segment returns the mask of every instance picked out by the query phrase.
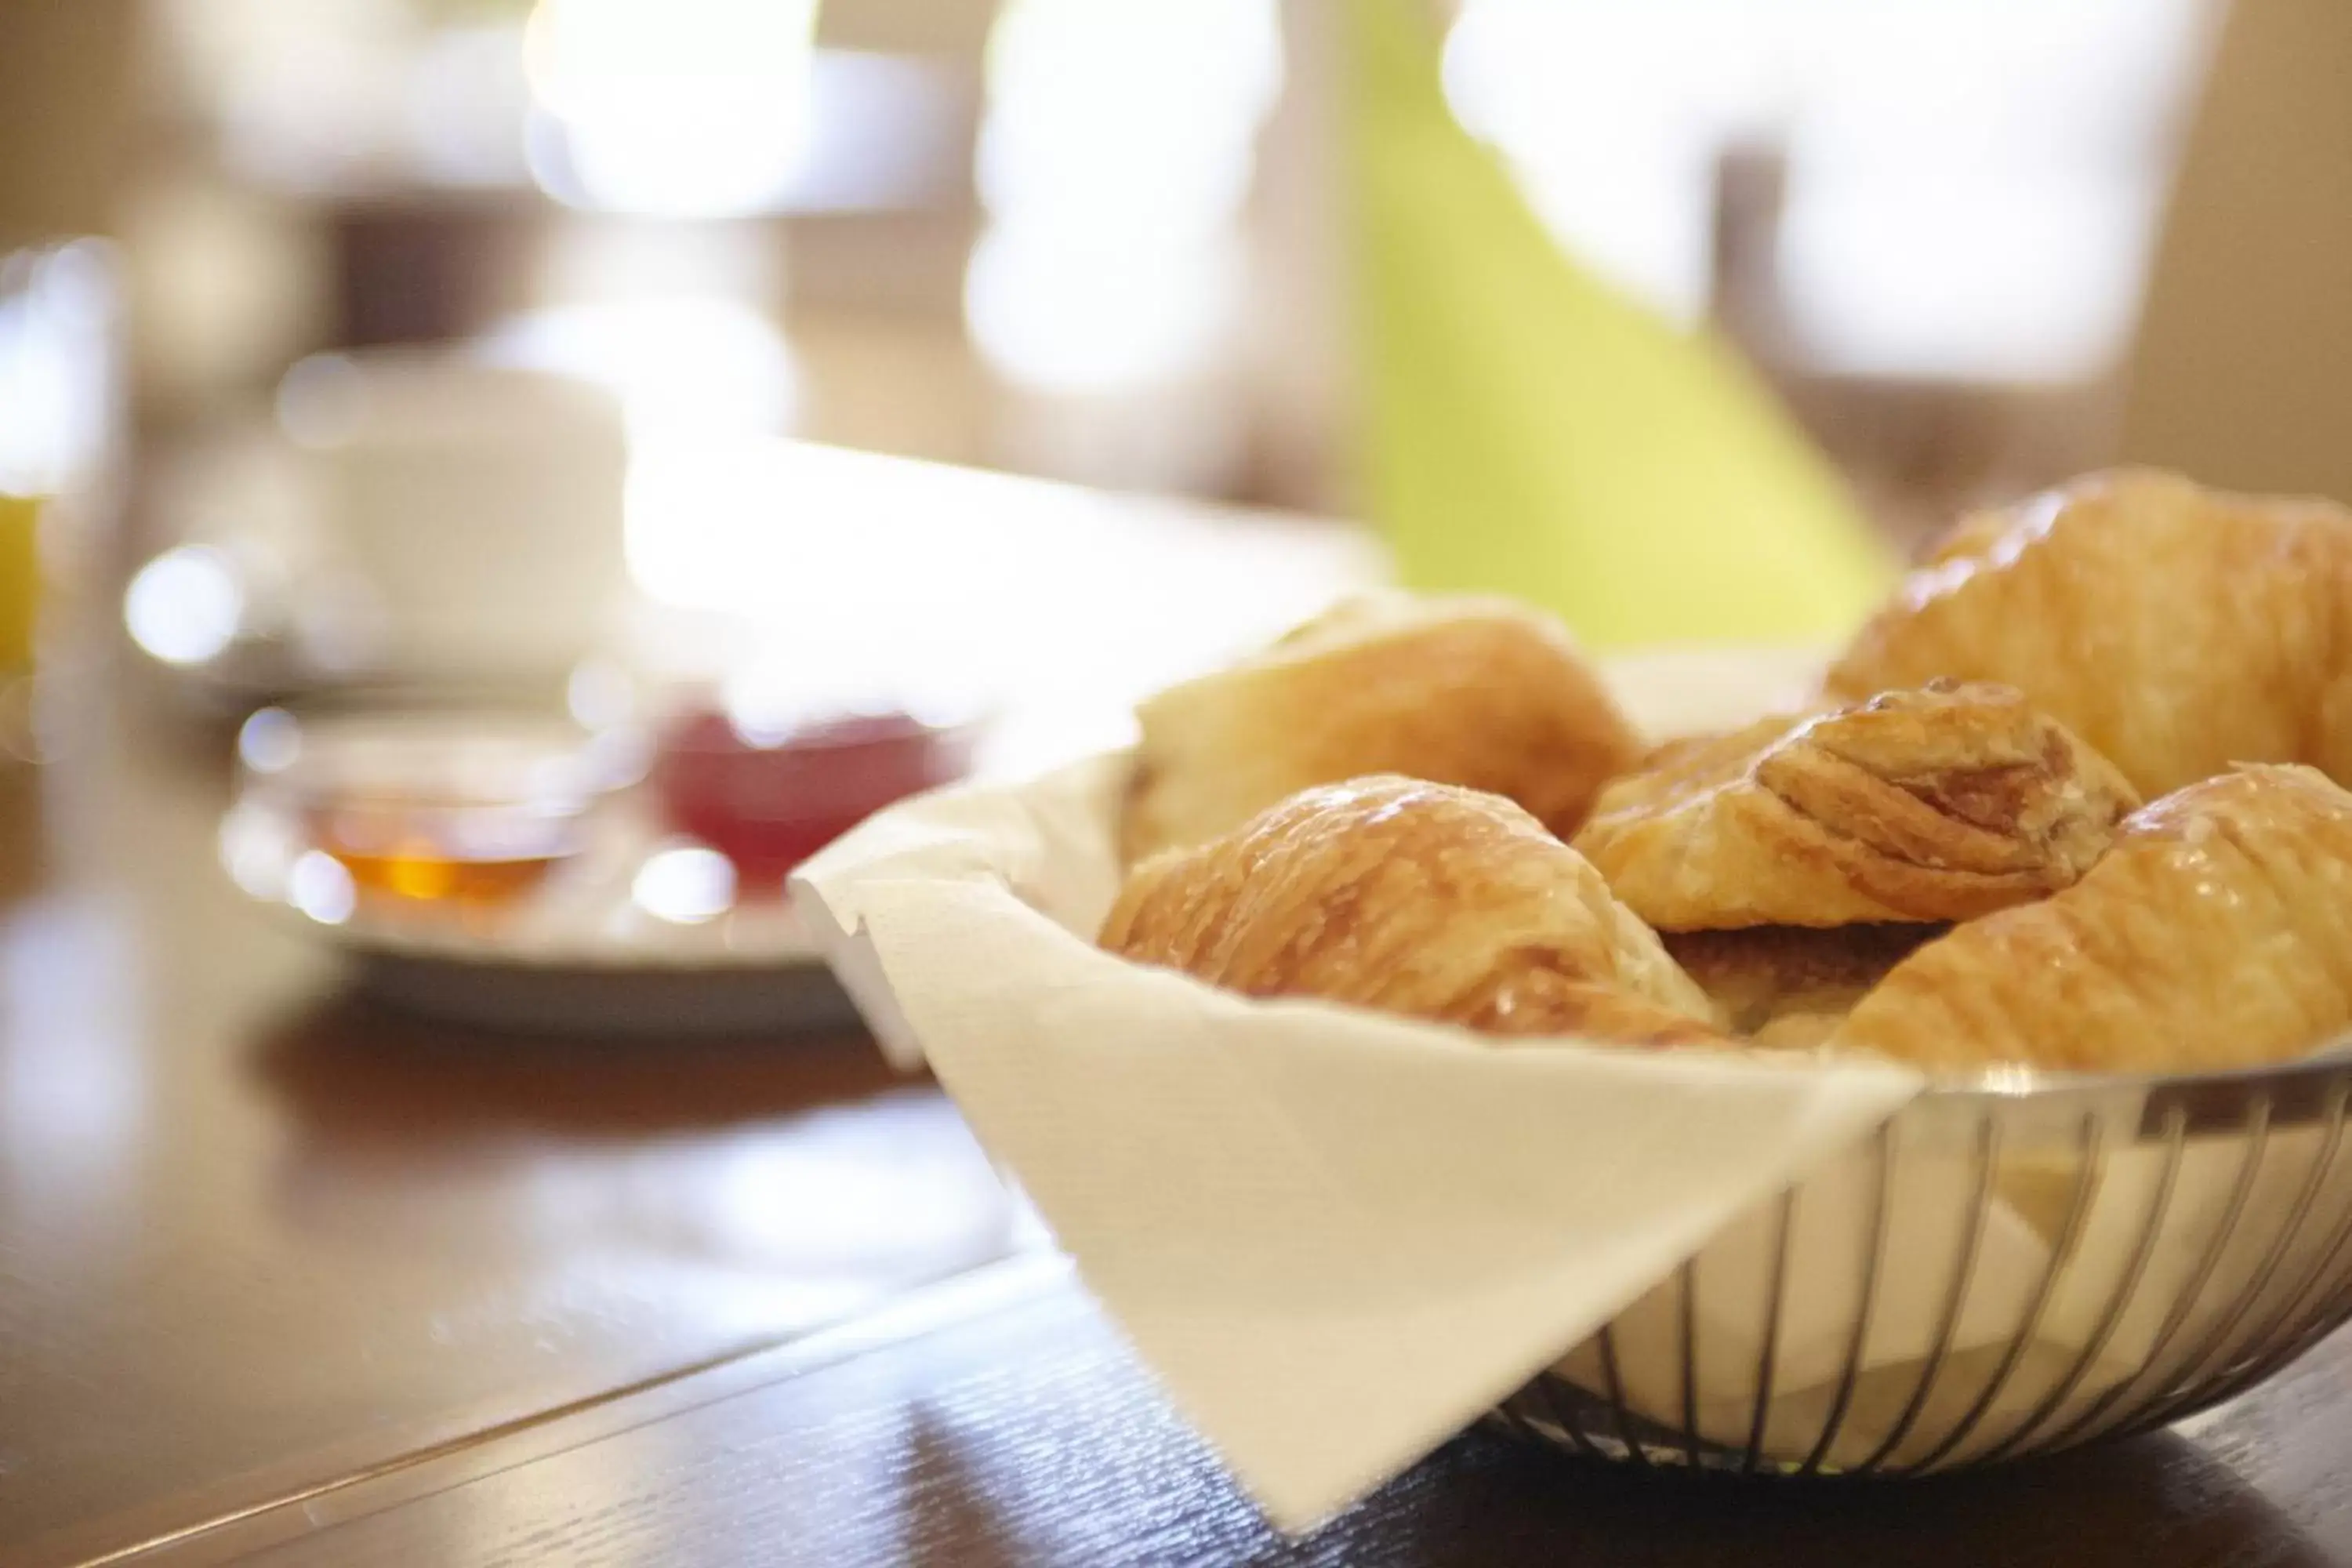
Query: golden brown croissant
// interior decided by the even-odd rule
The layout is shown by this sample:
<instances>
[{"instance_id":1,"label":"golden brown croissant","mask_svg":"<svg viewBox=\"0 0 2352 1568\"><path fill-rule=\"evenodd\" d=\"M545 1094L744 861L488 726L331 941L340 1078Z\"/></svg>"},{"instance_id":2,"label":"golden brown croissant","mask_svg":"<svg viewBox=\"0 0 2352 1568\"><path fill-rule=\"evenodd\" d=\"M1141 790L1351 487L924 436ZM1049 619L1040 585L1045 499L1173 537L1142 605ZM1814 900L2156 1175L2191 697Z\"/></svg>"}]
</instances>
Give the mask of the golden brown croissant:
<instances>
[{"instance_id":1,"label":"golden brown croissant","mask_svg":"<svg viewBox=\"0 0 2352 1568\"><path fill-rule=\"evenodd\" d=\"M1830 691L1852 698L1940 676L2008 682L2113 761L2150 798L2244 762L2303 762L2352 781L2352 514L2326 501L2242 497L2212 492L2172 475L2129 471L2089 477L2047 495L1965 521L1857 637L1828 675Z\"/></svg>"},{"instance_id":2,"label":"golden brown croissant","mask_svg":"<svg viewBox=\"0 0 2352 1568\"><path fill-rule=\"evenodd\" d=\"M1840 1026L1855 1005L1904 958L1948 928L1936 924L1866 923L1819 929L1764 925L1736 930L1661 933L1665 950L1714 1002L1732 1032L1761 1045L1797 1048L1819 1046Z\"/></svg>"},{"instance_id":3,"label":"golden brown croissant","mask_svg":"<svg viewBox=\"0 0 2352 1568\"><path fill-rule=\"evenodd\" d=\"M2060 1069L2170 1071L2221 1068L2284 1059L2319 1048L2352 1026L2352 796L2311 768L2255 765L2200 783L2157 801L2128 818L2110 852L2076 885L2044 900L1969 922L1915 952L1854 1007L1832 1042L1945 1069L2011 1062Z\"/></svg>"},{"instance_id":4,"label":"golden brown croissant","mask_svg":"<svg viewBox=\"0 0 2352 1568\"><path fill-rule=\"evenodd\" d=\"M1142 734L1122 827L1122 850L1130 864L1166 847L1206 842L1301 788L1372 773L1393 773L1493 792L1514 799L1562 836L1573 830L1605 781L1634 762L1640 742L1573 643L1555 622L1506 601L1377 595L1344 603L1246 663L1163 691L1138 709Z\"/></svg>"},{"instance_id":5,"label":"golden brown croissant","mask_svg":"<svg viewBox=\"0 0 2352 1568\"><path fill-rule=\"evenodd\" d=\"M2034 898L2074 882L2107 846L2116 823L2140 803L2113 766L2006 687L1937 684L1817 714L1775 717L1727 735L1671 743L1605 792L1575 843L1634 913L1662 931L1960 920Z\"/></svg>"},{"instance_id":6,"label":"golden brown croissant","mask_svg":"<svg viewBox=\"0 0 2352 1568\"><path fill-rule=\"evenodd\" d=\"M1389 775L1311 789L1289 798L1220 840L1154 858L1131 874L1100 934L1105 949L1255 996L1318 996L1509 1036L1579 1035L1648 1045L1717 1041L1708 1001L1667 956L1654 935L1612 898L1597 872L1522 809L1497 796Z\"/></svg>"}]
</instances>

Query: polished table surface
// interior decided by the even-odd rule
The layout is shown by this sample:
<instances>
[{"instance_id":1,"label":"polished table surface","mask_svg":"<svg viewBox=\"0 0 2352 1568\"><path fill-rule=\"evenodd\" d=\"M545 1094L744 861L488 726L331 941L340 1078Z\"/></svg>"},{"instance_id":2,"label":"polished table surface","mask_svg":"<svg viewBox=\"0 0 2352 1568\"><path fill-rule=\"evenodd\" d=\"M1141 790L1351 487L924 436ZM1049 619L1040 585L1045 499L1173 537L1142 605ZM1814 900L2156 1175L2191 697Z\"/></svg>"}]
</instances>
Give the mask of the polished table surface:
<instances>
[{"instance_id":1,"label":"polished table surface","mask_svg":"<svg viewBox=\"0 0 2352 1568\"><path fill-rule=\"evenodd\" d=\"M214 864L214 833L227 788L225 736L173 721L118 658L67 691L64 754L43 769L0 765L0 1564L14 1568L125 1560L404 1563L1550 1562L2352 1563L2352 1342L2341 1336L2276 1383L2181 1433L1987 1478L1878 1489L1678 1483L1585 1468L1473 1433L1304 1542L1273 1536L1152 1390L931 1086L893 1077L861 1037L591 1041L481 1035L404 1018L345 993L322 946L246 905ZM882 534L895 515L1016 534L1064 573L1029 604L1011 574L985 585L1024 681L1070 713L1115 714L1118 698L1279 623L1360 569L1351 546L1055 489L925 472L904 504L868 514L868 551L937 562L969 590L985 562ZM852 466L826 495L879 495ZM1151 609L1143 586L1171 587L1182 613Z\"/></svg>"},{"instance_id":2,"label":"polished table surface","mask_svg":"<svg viewBox=\"0 0 2352 1568\"><path fill-rule=\"evenodd\" d=\"M947 1102L927 1085L895 1079L862 1037L593 1042L481 1036L405 1019L340 994L324 954L241 904L206 852L223 784L198 758L68 759L44 777L7 774L15 885L0 934L0 1563L78 1562L426 1447L791 1336L1035 1240Z\"/></svg>"},{"instance_id":3,"label":"polished table surface","mask_svg":"<svg viewBox=\"0 0 2352 1568\"><path fill-rule=\"evenodd\" d=\"M322 953L241 906L201 861L222 791L217 758L144 741L113 745L39 773L5 773L5 1025L0 1025L0 1563L17 1568L107 1559L320 1563L2131 1563L2135 1566L2352 1563L2352 1335L2340 1335L2280 1380L2175 1434L1983 1477L1910 1485L1792 1487L1633 1477L1469 1435L1307 1540L1277 1539L1184 1429L994 1179L950 1107L927 1085L893 1079L860 1037L604 1043L475 1036L400 1018L339 992Z\"/></svg>"},{"instance_id":4,"label":"polished table surface","mask_svg":"<svg viewBox=\"0 0 2352 1568\"><path fill-rule=\"evenodd\" d=\"M2352 1563L2352 1336L2338 1336L2264 1391L2174 1432L1978 1475L1914 1482L1775 1482L1619 1471L1474 1430L1315 1533L1287 1541L1272 1532L1179 1422L1055 1260L1042 1258L988 1269L837 1331L255 1515L158 1555L173 1565L249 1560L290 1568L598 1563L666 1568L728 1563L1150 1565L1585 1563L1684 1568L1905 1564L1918 1568L2049 1564L2076 1568L2312 1568Z\"/></svg>"}]
</instances>

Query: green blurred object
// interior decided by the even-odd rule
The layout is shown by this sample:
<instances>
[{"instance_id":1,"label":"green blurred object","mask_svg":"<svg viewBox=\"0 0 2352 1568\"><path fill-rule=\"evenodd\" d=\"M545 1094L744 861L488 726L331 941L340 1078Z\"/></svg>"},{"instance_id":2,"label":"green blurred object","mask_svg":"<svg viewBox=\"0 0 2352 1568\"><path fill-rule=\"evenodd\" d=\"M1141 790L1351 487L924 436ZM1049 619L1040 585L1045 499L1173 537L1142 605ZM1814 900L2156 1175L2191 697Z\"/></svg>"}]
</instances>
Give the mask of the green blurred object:
<instances>
[{"instance_id":1,"label":"green blurred object","mask_svg":"<svg viewBox=\"0 0 2352 1568\"><path fill-rule=\"evenodd\" d=\"M1848 632L1891 583L1895 563L1838 477L1735 352L1709 335L1685 333L1576 266L1541 225L1498 160L1458 125L1442 94L1434 39L1410 0L1345 0L1358 334L1367 400L1366 504L1394 551L1404 583L1420 589L1501 591L1552 609L1596 647L1672 642L1817 642Z\"/></svg>"}]
</instances>

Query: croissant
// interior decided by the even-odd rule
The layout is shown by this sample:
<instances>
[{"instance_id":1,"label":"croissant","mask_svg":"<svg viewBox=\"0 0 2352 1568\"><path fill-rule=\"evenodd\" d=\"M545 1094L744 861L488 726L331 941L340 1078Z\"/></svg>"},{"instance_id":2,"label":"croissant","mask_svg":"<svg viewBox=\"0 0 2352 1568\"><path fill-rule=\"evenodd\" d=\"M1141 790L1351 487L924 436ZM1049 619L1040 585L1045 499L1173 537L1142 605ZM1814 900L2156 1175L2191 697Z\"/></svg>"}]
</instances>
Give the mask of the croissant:
<instances>
[{"instance_id":1,"label":"croissant","mask_svg":"<svg viewBox=\"0 0 2352 1568\"><path fill-rule=\"evenodd\" d=\"M2090 477L2010 509L1966 520L1861 632L1827 675L1828 690L1849 699L1941 676L2008 682L2113 761L2149 799L2244 762L2305 763L2352 780L2352 513L2324 500L2244 498L2207 490L2173 475L2127 471Z\"/></svg>"},{"instance_id":2,"label":"croissant","mask_svg":"<svg viewBox=\"0 0 2352 1568\"><path fill-rule=\"evenodd\" d=\"M2308 767L2267 765L2239 769L2163 797L2127 818L2114 847L2078 883L2047 900L1973 921L1919 948L1855 1006L1830 1042L1944 1069L2008 1061L2056 1069L2174 1071L2225 1068L2283 1059L2317 1049L2352 1026L2352 795Z\"/></svg>"},{"instance_id":3,"label":"croissant","mask_svg":"<svg viewBox=\"0 0 2352 1568\"><path fill-rule=\"evenodd\" d=\"M1637 916L1663 931L1961 920L2026 900L2074 883L2107 846L2117 822L2140 802L2116 768L2007 687L1935 683L1818 714L1775 716L1727 735L1671 743L1605 791L1574 843Z\"/></svg>"},{"instance_id":4,"label":"croissant","mask_svg":"<svg viewBox=\"0 0 2352 1568\"><path fill-rule=\"evenodd\" d=\"M1139 708L1141 738L1122 824L1122 851L1130 865L1160 849L1211 840L1300 788L1387 772L1493 792L1514 799L1561 836L1573 830L1605 782L1639 757L1638 739L1565 631L1547 617L1501 600L1377 595L1346 602L1245 663L1161 692Z\"/></svg>"},{"instance_id":5,"label":"croissant","mask_svg":"<svg viewBox=\"0 0 2352 1568\"><path fill-rule=\"evenodd\" d=\"M1612 898L1597 872L1521 808L1496 796L1390 775L1310 789L1279 804L1222 839L1154 858L1130 874L1099 936L1105 949L1255 996L1314 996L1454 1024L1496 1036L1580 1035L1652 1046L1719 1041L1707 999L1665 953L1655 936Z\"/></svg>"}]
</instances>

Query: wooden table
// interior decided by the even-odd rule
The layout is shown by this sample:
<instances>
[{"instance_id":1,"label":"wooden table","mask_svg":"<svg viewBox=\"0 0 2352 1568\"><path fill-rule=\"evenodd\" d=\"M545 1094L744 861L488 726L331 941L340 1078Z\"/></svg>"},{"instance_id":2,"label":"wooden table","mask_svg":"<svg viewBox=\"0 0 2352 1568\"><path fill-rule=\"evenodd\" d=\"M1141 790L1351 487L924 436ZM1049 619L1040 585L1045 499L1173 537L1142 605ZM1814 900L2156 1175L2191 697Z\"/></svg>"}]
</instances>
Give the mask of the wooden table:
<instances>
[{"instance_id":1,"label":"wooden table","mask_svg":"<svg viewBox=\"0 0 2352 1568\"><path fill-rule=\"evenodd\" d=\"M226 779L220 745L191 746L107 678L85 695L68 755L45 771L0 770L0 1564L20 1568L104 1561L458 1563L1507 1562L2287 1564L2352 1563L2352 1342L2340 1338L2282 1380L2181 1435L1988 1478L1895 1488L1781 1488L1637 1479L1467 1436L1312 1539L1279 1542L1187 1435L994 1178L953 1111L928 1085L893 1079L861 1037L617 1042L479 1037L405 1020L340 994L327 954L244 906L211 863ZM1006 515L1060 510L1071 545L1129 580L1162 574L1092 531L1132 515L1156 545L1265 561L1206 523L988 480L971 494ZM1089 700L1179 661L1173 623L1143 640L1125 674L1099 657L1068 677ZM1294 588L1342 571L1289 551ZM1265 571L1249 578L1258 612L1281 607ZM1117 646L1106 621L1078 646Z\"/></svg>"},{"instance_id":2,"label":"wooden table","mask_svg":"<svg viewBox=\"0 0 2352 1568\"><path fill-rule=\"evenodd\" d=\"M175 1565L238 1561L344 1568L569 1563L699 1565L729 1563L1206 1565L1242 1563L1427 1564L1854 1564L2306 1568L2352 1562L2352 1337L2339 1337L2264 1392L2174 1433L1982 1475L1915 1483L1776 1483L1618 1471L1473 1431L1319 1531L1293 1542L1272 1533L1170 1410L1055 1258L1003 1264L842 1330L261 1511L163 1555Z\"/></svg>"},{"instance_id":3,"label":"wooden table","mask_svg":"<svg viewBox=\"0 0 2352 1568\"><path fill-rule=\"evenodd\" d=\"M0 1564L79 1562L642 1382L775 1342L1024 1247L1035 1237L947 1103L929 1085L896 1079L864 1037L596 1042L482 1037L408 1021L338 994L325 954L240 904L209 853L225 784L220 764L128 745L69 758L46 773L2 773L5 902L0 923Z\"/></svg>"}]
</instances>

